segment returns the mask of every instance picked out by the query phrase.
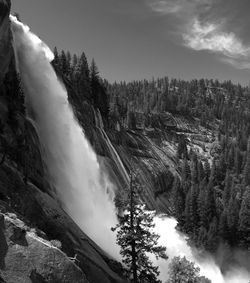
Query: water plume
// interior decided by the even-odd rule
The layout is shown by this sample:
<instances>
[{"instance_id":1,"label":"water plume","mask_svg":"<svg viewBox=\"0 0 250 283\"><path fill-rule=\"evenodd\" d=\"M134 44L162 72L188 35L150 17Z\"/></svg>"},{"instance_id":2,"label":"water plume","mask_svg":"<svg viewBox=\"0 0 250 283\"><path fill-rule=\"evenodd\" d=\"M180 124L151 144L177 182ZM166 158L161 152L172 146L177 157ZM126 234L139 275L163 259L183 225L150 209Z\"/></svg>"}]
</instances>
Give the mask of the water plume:
<instances>
[{"instance_id":1,"label":"water plume","mask_svg":"<svg viewBox=\"0 0 250 283\"><path fill-rule=\"evenodd\" d=\"M214 283L249 283L250 279L250 274L246 270L242 268L238 268L234 267L230 268L223 274L212 256L207 253L201 256L193 249L187 244L187 236L179 232L175 229L177 222L174 218L170 218L163 216L161 217L159 216L154 218L155 228L155 232L160 235L159 244L167 247L167 253L169 257L168 261L160 260L158 262L160 273L160 279L164 282L166 282L168 275L168 265L173 257L177 256L186 257L190 261L194 262L200 269L200 274L208 278Z\"/></svg>"},{"instance_id":2,"label":"water plume","mask_svg":"<svg viewBox=\"0 0 250 283\"><path fill-rule=\"evenodd\" d=\"M119 258L119 250L115 243L115 234L109 229L117 224L115 208L113 201L113 189L105 175L101 174L96 155L86 138L81 128L75 119L73 112L68 102L66 89L62 83L58 78L50 62L53 58L53 54L50 50L36 35L31 32L27 26L18 21L15 17L11 16L14 43L18 65L24 89L28 111L31 117L35 122L38 130L38 134L43 148L43 158L47 168L49 181L55 187L57 195L64 209L85 233L101 247L105 251L115 258Z\"/></svg>"}]
</instances>

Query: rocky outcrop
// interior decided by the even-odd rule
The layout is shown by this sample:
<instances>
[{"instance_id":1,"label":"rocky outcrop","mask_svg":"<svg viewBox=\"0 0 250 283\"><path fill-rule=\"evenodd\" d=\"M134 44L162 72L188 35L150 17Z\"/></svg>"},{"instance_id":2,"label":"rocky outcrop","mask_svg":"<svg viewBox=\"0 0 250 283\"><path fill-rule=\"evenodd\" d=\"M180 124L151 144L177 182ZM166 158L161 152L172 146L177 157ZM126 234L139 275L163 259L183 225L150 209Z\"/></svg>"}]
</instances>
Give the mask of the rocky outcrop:
<instances>
[{"instance_id":1,"label":"rocky outcrop","mask_svg":"<svg viewBox=\"0 0 250 283\"><path fill-rule=\"evenodd\" d=\"M88 282L80 268L76 265L75 259L71 259L64 254L56 245L60 246L60 242L50 242L37 235L36 231L28 226L15 215L16 214L8 213L4 214L0 213L0 238L1 244L0 255L0 278L7 283L18 283L38 282L42 283L69 282L86 283Z\"/></svg>"}]
</instances>

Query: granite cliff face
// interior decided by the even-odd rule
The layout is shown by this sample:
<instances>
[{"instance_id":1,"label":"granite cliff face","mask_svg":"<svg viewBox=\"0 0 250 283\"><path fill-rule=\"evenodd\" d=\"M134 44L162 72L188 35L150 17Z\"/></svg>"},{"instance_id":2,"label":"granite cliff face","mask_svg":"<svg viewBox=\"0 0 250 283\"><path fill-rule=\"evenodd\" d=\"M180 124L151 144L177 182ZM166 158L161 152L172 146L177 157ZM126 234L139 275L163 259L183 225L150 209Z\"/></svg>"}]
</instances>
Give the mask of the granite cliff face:
<instances>
[{"instance_id":1,"label":"granite cliff face","mask_svg":"<svg viewBox=\"0 0 250 283\"><path fill-rule=\"evenodd\" d=\"M128 175L130 171L137 172L138 178L141 185L141 197L149 209L155 210L161 213L172 214L172 205L170 199L171 191L175 176L179 176L181 171L180 162L178 162L177 155L178 140L180 136L184 136L187 141L187 147L196 153L200 160L210 159L212 150L216 143L212 131L200 126L198 121L174 115L168 113L167 118L155 113L160 124L156 127L150 127L143 129L139 127L135 130L123 129L119 127L115 129L108 129L104 130L102 119L98 111L93 116L94 118L92 123L83 125L87 134L99 157L100 163L104 165L103 168L108 171L110 178L116 185L120 193L128 187Z\"/></svg>"}]
</instances>

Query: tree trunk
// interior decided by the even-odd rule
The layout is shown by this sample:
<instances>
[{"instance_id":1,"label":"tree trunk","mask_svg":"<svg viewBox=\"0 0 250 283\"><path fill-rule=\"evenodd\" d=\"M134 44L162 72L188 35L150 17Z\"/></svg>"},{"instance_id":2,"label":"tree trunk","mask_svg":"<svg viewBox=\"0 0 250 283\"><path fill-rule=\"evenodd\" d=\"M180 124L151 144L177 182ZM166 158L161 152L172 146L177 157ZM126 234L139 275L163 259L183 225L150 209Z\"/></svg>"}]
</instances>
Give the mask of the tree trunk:
<instances>
[{"instance_id":1,"label":"tree trunk","mask_svg":"<svg viewBox=\"0 0 250 283\"><path fill-rule=\"evenodd\" d=\"M133 279L133 283L138 283L137 272L136 255L136 244L134 239L132 239L131 244L132 262ZM134 194L133 196L132 179L132 173L130 176L130 228L132 235L134 231L134 204L133 200Z\"/></svg>"}]
</instances>

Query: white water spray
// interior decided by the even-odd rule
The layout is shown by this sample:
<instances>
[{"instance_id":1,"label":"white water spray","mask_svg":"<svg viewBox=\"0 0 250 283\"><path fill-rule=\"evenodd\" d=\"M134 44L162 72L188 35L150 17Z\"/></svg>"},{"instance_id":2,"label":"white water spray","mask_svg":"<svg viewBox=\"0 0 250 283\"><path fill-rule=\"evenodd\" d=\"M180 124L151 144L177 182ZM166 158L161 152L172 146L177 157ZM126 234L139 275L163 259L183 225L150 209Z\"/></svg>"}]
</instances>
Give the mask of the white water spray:
<instances>
[{"instance_id":1,"label":"white water spray","mask_svg":"<svg viewBox=\"0 0 250 283\"><path fill-rule=\"evenodd\" d=\"M155 227L155 232L160 235L159 244L167 247L167 252L169 259L167 262L163 260L159 260L158 263L160 271L160 278L164 283L168 277L168 265L173 257L177 256L186 257L190 261L194 262L200 269L200 274L210 279L214 283L249 283L250 279L250 275L247 271L243 269L239 270L233 269L229 270L226 274L222 274L220 269L211 256L207 255L199 258L186 242L187 237L175 229L177 222L174 218L160 217L155 217L154 221L156 226Z\"/></svg>"},{"instance_id":2,"label":"white water spray","mask_svg":"<svg viewBox=\"0 0 250 283\"><path fill-rule=\"evenodd\" d=\"M109 229L115 226L117 222L114 203L112 199L114 194L112 187L105 176L101 174L97 158L93 150L84 135L81 128L78 124L75 119L67 98L67 93L64 86L58 79L50 63L54 55L50 50L37 36L30 32L28 27L19 22L16 18L11 16L12 25L17 59L27 101L28 109L36 123L40 140L44 150L43 157L48 170L48 177L56 189L56 192L65 210L86 234L108 253L115 258L119 258L119 250L115 243L115 234Z\"/></svg>"},{"instance_id":3,"label":"white water spray","mask_svg":"<svg viewBox=\"0 0 250 283\"><path fill-rule=\"evenodd\" d=\"M117 222L113 199L113 190L105 175L101 175L96 156L75 119L67 99L67 92L59 80L50 64L53 54L47 46L35 35L30 32L28 27L19 22L15 17L11 17L17 57L20 72L24 86L28 108L37 125L41 142L44 147L43 157L48 168L48 173L50 180L54 185L64 208L81 229L102 248L116 259L120 258L118 248L115 243L115 234L110 231L110 227L114 227ZM194 257L191 249L186 243L184 235L179 234L175 229L176 223L174 219L155 217L155 232L161 235L160 244L167 247L167 253L171 259L175 256L184 256L191 261L195 262L201 269L201 274L211 279L213 283L242 283L249 282L249 275L243 270L226 274L224 279L219 268L211 257L201 261ZM154 262L160 266L161 278L165 283L167 277L168 265L170 261L160 261Z\"/></svg>"}]
</instances>

